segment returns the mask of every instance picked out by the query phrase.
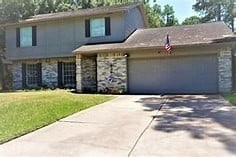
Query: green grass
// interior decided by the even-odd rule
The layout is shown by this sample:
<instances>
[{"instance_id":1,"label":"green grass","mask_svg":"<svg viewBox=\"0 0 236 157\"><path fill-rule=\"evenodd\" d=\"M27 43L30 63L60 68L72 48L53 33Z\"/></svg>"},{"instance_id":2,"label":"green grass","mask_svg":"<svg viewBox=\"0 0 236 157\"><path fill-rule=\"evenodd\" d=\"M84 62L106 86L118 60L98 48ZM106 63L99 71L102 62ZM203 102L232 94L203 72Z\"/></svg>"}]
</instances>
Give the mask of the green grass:
<instances>
[{"instance_id":1,"label":"green grass","mask_svg":"<svg viewBox=\"0 0 236 157\"><path fill-rule=\"evenodd\" d=\"M236 106L236 93L228 93L226 94L225 94L222 96L232 104L235 106Z\"/></svg>"},{"instance_id":2,"label":"green grass","mask_svg":"<svg viewBox=\"0 0 236 157\"><path fill-rule=\"evenodd\" d=\"M52 123L62 118L82 110L90 107L104 102L112 99L112 96L97 95L95 94L91 95L87 94L79 95L81 94L74 94L68 91L56 90L58 91L49 91L27 92L4 93L0 93L0 143L2 143L25 134Z\"/></svg>"}]
</instances>

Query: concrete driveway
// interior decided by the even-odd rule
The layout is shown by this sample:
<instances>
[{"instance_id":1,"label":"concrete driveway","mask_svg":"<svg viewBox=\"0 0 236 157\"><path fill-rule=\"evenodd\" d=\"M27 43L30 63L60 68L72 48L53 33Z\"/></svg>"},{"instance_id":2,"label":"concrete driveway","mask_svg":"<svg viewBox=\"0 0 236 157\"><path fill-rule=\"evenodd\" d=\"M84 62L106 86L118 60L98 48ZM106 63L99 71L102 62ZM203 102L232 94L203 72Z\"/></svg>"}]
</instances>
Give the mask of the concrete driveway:
<instances>
[{"instance_id":1,"label":"concrete driveway","mask_svg":"<svg viewBox=\"0 0 236 157\"><path fill-rule=\"evenodd\" d=\"M205 156L210 157L236 157L236 109L229 105L219 96L198 95L172 96L148 96L121 96L111 101L95 107L86 110L61 120L53 124L11 141L0 146L0 156L3 157L101 157L105 156L110 157L126 157L130 156L135 157L155 156L162 157L201 157Z\"/></svg>"}]
</instances>

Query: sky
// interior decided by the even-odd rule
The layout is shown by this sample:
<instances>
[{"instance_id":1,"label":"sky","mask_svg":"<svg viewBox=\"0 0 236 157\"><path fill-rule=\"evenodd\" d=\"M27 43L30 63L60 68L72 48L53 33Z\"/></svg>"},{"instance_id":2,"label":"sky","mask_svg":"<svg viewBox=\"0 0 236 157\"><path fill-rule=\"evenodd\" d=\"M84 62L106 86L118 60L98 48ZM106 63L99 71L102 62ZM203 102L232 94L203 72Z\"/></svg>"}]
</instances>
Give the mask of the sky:
<instances>
[{"instance_id":1,"label":"sky","mask_svg":"<svg viewBox=\"0 0 236 157\"><path fill-rule=\"evenodd\" d=\"M194 12L193 8L192 10L192 5L194 4L196 0L156 0L156 4L158 4L162 6L163 9L164 5L168 4L172 6L173 6L175 12L175 16L176 16L180 23L182 23L183 20L187 17L193 16L194 15L198 15L198 13Z\"/></svg>"}]
</instances>

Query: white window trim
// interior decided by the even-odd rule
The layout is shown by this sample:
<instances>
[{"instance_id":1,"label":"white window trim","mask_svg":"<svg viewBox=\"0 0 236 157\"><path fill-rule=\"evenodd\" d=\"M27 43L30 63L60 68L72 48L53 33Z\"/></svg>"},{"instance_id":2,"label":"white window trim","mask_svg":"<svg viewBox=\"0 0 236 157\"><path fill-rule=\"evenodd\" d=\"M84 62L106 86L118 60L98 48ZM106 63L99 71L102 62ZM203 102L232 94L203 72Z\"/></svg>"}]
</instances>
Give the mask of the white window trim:
<instances>
[{"instance_id":1,"label":"white window trim","mask_svg":"<svg viewBox=\"0 0 236 157\"><path fill-rule=\"evenodd\" d=\"M105 18L94 18L96 19L91 19L90 22L90 31L91 37L96 37L105 36Z\"/></svg>"}]
</instances>

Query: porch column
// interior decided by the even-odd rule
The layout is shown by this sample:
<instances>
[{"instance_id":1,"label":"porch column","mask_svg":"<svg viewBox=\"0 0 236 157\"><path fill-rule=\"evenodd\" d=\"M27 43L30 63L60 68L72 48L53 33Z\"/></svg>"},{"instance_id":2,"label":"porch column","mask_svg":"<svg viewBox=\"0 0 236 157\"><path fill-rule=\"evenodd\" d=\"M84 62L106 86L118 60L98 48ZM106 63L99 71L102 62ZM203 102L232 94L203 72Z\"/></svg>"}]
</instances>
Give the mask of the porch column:
<instances>
[{"instance_id":1,"label":"porch column","mask_svg":"<svg viewBox=\"0 0 236 157\"><path fill-rule=\"evenodd\" d=\"M80 54L76 54L76 91L78 92L82 92L82 55Z\"/></svg>"},{"instance_id":2,"label":"porch column","mask_svg":"<svg viewBox=\"0 0 236 157\"><path fill-rule=\"evenodd\" d=\"M225 48L224 50L223 48L219 54L218 59L218 67L219 75L218 73L219 79L219 91L220 93L227 92L231 92L232 88L232 53L230 48Z\"/></svg>"}]
</instances>

